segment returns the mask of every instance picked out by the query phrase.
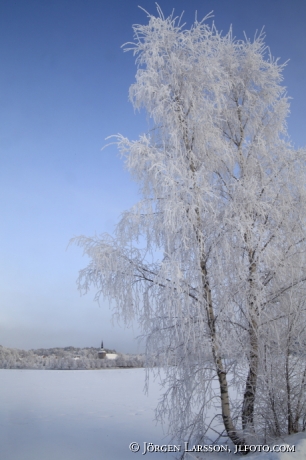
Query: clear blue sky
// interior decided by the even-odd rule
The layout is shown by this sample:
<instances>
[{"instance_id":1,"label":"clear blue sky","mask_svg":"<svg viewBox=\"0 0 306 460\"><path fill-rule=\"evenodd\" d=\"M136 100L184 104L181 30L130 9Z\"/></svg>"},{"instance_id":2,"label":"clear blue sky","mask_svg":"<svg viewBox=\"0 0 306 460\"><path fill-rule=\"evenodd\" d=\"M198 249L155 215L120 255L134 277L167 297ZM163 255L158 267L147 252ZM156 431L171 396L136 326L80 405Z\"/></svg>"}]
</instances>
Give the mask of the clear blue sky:
<instances>
[{"instance_id":1,"label":"clear blue sky","mask_svg":"<svg viewBox=\"0 0 306 460\"><path fill-rule=\"evenodd\" d=\"M128 100L128 87L133 83L136 70L132 53L124 53L119 46L132 39L132 23L147 23L146 14L138 8L138 3L151 13L156 13L155 2L146 0L0 0L0 161L0 344L10 347L29 348L60 346L99 346L102 338L106 347L128 352L136 351L137 327L128 331L110 324L111 313L106 303L99 306L93 301L94 291L81 298L75 284L78 272L87 262L77 247L66 248L70 238L82 234L89 236L107 231L111 233L121 212L138 200L137 185L131 181L113 145L101 152L106 137L119 132L134 140L147 128L145 114L136 114ZM184 9L184 20L190 25L197 9L199 19L213 10L216 27L226 32L232 23L235 37L242 38L244 30L249 37L264 26L272 54L283 62L290 60L284 74L284 82L292 99L290 117L288 121L289 133L297 146L306 145L306 1L300 0L159 0L166 16L174 9L179 16Z\"/></svg>"}]
</instances>

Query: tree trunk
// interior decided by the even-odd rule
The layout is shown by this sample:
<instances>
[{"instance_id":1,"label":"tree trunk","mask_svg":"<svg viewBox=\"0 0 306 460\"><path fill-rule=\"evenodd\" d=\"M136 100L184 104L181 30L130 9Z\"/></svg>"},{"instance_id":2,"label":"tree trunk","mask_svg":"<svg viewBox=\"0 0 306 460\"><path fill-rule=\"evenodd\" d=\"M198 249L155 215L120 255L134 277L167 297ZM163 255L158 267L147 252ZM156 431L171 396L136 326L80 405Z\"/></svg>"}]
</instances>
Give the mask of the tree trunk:
<instances>
[{"instance_id":1,"label":"tree trunk","mask_svg":"<svg viewBox=\"0 0 306 460\"><path fill-rule=\"evenodd\" d=\"M254 430L254 412L256 391L257 381L258 359L258 343L256 333L253 328L249 331L251 346L250 358L249 369L245 389L243 401L242 414L242 427L244 431L248 429Z\"/></svg>"},{"instance_id":2,"label":"tree trunk","mask_svg":"<svg viewBox=\"0 0 306 460\"><path fill-rule=\"evenodd\" d=\"M288 433L289 435L294 433L295 432L293 426L293 419L291 403L291 388L290 381L289 360L289 344L287 344L286 357L285 371L286 377L286 381L287 401L287 427Z\"/></svg>"},{"instance_id":3,"label":"tree trunk","mask_svg":"<svg viewBox=\"0 0 306 460\"><path fill-rule=\"evenodd\" d=\"M213 309L211 291L208 280L206 267L204 259L202 257L201 263L202 281L206 299L208 324L211 338L212 349L212 353L217 373L219 383L222 415L223 422L227 433L232 442L236 445L246 446L246 444L244 439L240 437L233 423L231 415L229 398L229 394L226 369L225 371L222 360L220 356L217 340L215 321L215 317Z\"/></svg>"},{"instance_id":4,"label":"tree trunk","mask_svg":"<svg viewBox=\"0 0 306 460\"><path fill-rule=\"evenodd\" d=\"M248 252L249 260L249 284L250 288L249 305L249 341L250 345L249 368L244 394L242 410L242 427L244 431L250 430L254 431L254 412L256 392L258 368L258 325L257 321L258 315L258 308L256 304L256 296L254 292L254 276L256 269L256 264L254 260L255 252L250 249ZM245 240L247 243L247 237L245 234Z\"/></svg>"}]
</instances>

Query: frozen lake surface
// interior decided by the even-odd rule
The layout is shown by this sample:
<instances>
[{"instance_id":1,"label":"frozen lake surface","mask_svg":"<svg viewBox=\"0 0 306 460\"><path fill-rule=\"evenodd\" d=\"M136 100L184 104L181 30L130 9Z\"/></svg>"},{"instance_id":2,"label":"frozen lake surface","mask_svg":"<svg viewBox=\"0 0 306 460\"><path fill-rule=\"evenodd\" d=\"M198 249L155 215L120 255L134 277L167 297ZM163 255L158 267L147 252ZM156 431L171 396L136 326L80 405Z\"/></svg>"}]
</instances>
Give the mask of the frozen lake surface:
<instances>
[{"instance_id":1,"label":"frozen lake surface","mask_svg":"<svg viewBox=\"0 0 306 460\"><path fill-rule=\"evenodd\" d=\"M145 373L143 369L125 369L77 371L45 370L13 370L0 369L0 458L4 460L122 460L146 458L175 458L173 453L153 453L142 456L144 442L152 442L156 444L168 444L168 440L164 437L162 427L154 422L154 410L159 399L160 391L158 383L151 380L149 397L143 393ZM132 453L129 449L129 444L134 441L141 445L139 453Z\"/></svg>"},{"instance_id":2,"label":"frozen lake surface","mask_svg":"<svg viewBox=\"0 0 306 460\"><path fill-rule=\"evenodd\" d=\"M177 454L156 452L142 455L144 442L161 445L170 443L164 435L161 426L154 423L154 411L161 393L158 383L151 380L149 398L143 392L145 373L143 369L125 369L72 371L50 370L13 370L0 369L0 460L107 460L174 459ZM246 457L251 460L306 460L306 432L280 439L277 444L287 443L296 445L296 453L271 453L251 454ZM226 460L241 458L232 454L219 453L211 454L186 454L186 460L201 459ZM139 442L141 451L133 454L129 449L130 442Z\"/></svg>"}]
</instances>

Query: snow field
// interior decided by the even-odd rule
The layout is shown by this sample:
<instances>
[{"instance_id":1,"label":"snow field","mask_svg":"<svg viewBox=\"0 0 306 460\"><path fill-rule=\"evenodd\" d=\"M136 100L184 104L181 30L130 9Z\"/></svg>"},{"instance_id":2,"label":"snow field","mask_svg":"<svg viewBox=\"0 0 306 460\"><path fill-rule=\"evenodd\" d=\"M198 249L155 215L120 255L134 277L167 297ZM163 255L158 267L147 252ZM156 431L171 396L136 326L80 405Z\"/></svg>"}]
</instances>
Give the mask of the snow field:
<instances>
[{"instance_id":1,"label":"snow field","mask_svg":"<svg viewBox=\"0 0 306 460\"><path fill-rule=\"evenodd\" d=\"M143 442L152 442L156 444L168 443L164 438L162 428L154 424L154 410L159 398L159 385L152 381L148 398L143 392L145 374L143 369L123 369L83 371L37 370L1 370L0 369L0 460L124 460L142 458L142 451L133 454L129 449L129 444L134 441L139 443L142 450ZM160 453L152 453L149 458L160 458ZM173 458L173 454L167 453L161 458Z\"/></svg>"},{"instance_id":2,"label":"snow field","mask_svg":"<svg viewBox=\"0 0 306 460\"><path fill-rule=\"evenodd\" d=\"M0 460L138 460L142 458L155 459L174 459L177 454L170 452L148 452L143 457L144 443L152 443L159 446L173 444L164 434L161 426L154 424L154 411L161 393L158 382L151 379L148 397L143 393L145 373L143 369L122 369L62 371L58 370L43 371L39 370L0 369ZM300 433L295 435L278 440L270 445L283 444L296 445L296 453L256 453L243 457L230 453L186 453L186 460L204 459L215 460L246 458L253 460L306 460L306 433ZM137 442L140 446L139 452L133 453L128 449L131 442Z\"/></svg>"}]
</instances>

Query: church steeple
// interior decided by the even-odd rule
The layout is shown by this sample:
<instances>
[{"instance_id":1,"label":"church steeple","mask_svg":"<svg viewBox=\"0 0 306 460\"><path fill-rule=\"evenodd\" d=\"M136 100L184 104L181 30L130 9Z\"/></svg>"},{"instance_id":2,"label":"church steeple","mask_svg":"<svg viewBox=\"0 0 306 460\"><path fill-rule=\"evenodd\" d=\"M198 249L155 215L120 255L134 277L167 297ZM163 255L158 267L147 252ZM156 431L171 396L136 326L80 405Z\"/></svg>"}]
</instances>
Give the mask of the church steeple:
<instances>
[{"instance_id":1,"label":"church steeple","mask_svg":"<svg viewBox=\"0 0 306 460\"><path fill-rule=\"evenodd\" d=\"M101 343L101 348L98 353L98 357L101 359L107 358L106 357L106 352L103 347L103 340Z\"/></svg>"}]
</instances>

